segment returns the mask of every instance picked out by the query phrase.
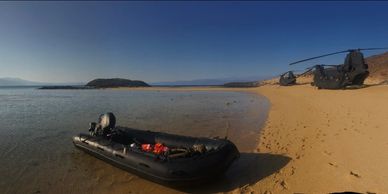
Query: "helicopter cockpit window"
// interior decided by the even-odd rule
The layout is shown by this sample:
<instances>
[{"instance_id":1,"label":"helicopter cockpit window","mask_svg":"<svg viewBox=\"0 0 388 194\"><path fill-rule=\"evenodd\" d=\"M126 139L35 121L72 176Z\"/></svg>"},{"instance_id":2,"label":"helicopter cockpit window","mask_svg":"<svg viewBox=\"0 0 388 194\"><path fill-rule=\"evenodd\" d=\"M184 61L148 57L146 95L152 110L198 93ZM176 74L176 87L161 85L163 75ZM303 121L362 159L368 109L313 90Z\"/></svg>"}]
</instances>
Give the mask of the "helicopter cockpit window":
<instances>
[{"instance_id":1,"label":"helicopter cockpit window","mask_svg":"<svg viewBox=\"0 0 388 194\"><path fill-rule=\"evenodd\" d=\"M291 73L292 72L288 72L283 76L286 78L292 78L293 77Z\"/></svg>"}]
</instances>

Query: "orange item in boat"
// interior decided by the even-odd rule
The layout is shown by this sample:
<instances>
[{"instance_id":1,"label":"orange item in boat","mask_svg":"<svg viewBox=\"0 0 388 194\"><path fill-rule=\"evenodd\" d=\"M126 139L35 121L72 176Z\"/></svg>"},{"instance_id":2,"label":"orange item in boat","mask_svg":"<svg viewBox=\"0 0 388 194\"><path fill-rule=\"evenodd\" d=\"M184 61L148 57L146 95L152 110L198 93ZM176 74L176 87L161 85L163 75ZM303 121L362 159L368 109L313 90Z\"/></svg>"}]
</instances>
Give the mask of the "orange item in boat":
<instances>
[{"instance_id":1,"label":"orange item in boat","mask_svg":"<svg viewBox=\"0 0 388 194\"><path fill-rule=\"evenodd\" d=\"M152 151L152 145L150 144L142 144L141 146L143 151L150 152Z\"/></svg>"},{"instance_id":2,"label":"orange item in boat","mask_svg":"<svg viewBox=\"0 0 388 194\"><path fill-rule=\"evenodd\" d=\"M161 154L162 153L165 146L164 146L160 143L156 143L154 147L153 153L157 154Z\"/></svg>"}]
</instances>

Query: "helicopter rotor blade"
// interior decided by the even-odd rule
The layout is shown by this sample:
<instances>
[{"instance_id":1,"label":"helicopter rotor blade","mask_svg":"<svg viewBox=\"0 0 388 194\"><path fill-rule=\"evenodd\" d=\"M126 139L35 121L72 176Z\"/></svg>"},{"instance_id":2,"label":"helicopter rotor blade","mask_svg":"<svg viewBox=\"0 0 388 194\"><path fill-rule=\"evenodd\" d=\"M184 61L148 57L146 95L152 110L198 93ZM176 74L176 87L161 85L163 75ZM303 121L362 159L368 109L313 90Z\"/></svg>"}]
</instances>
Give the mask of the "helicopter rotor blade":
<instances>
[{"instance_id":1,"label":"helicopter rotor blade","mask_svg":"<svg viewBox=\"0 0 388 194\"><path fill-rule=\"evenodd\" d=\"M310 67L306 68L306 71L296 76L298 77L302 76L310 72L316 68L318 66L323 66L332 67L336 67L339 65L331 65L317 64L319 65L314 65Z\"/></svg>"},{"instance_id":2,"label":"helicopter rotor blade","mask_svg":"<svg viewBox=\"0 0 388 194\"><path fill-rule=\"evenodd\" d=\"M308 69L304 72L296 76L298 77L302 76L310 72L314 69L315 66L314 66L310 68L306 68Z\"/></svg>"},{"instance_id":3,"label":"helicopter rotor blade","mask_svg":"<svg viewBox=\"0 0 388 194\"><path fill-rule=\"evenodd\" d=\"M302 73L296 76L298 77L302 76L314 70L314 68L316 68L318 66L326 66L324 65L314 65L310 67L307 67L305 71Z\"/></svg>"},{"instance_id":4,"label":"helicopter rotor blade","mask_svg":"<svg viewBox=\"0 0 388 194\"><path fill-rule=\"evenodd\" d=\"M365 48L355 49L360 51L363 50L387 50L388 48L388 47L384 47L386 48Z\"/></svg>"},{"instance_id":5,"label":"helicopter rotor blade","mask_svg":"<svg viewBox=\"0 0 388 194\"><path fill-rule=\"evenodd\" d=\"M293 65L299 63L311 60L319 58L333 55L343 53L355 51L370 50L388 50L388 47L384 47L380 48L365 48L351 49L335 52L327 54L314 57L309 58L302 60L291 63L288 65Z\"/></svg>"},{"instance_id":6,"label":"helicopter rotor blade","mask_svg":"<svg viewBox=\"0 0 388 194\"><path fill-rule=\"evenodd\" d=\"M328 56L337 54L349 52L349 50L342 50L344 51L340 51L332 53L327 54L314 57L309 58L302 60L291 63L288 65L292 65L303 62L315 59Z\"/></svg>"}]
</instances>

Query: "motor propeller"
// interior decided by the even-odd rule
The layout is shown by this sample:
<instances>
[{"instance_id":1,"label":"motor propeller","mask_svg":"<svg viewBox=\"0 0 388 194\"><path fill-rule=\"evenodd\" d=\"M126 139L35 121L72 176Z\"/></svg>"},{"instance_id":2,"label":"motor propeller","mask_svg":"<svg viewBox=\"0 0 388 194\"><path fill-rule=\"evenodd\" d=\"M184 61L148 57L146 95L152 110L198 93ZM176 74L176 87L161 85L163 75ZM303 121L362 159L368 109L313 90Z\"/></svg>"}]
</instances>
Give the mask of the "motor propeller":
<instances>
[{"instance_id":1,"label":"motor propeller","mask_svg":"<svg viewBox=\"0 0 388 194\"><path fill-rule=\"evenodd\" d=\"M349 49L341 51L339 51L331 53L318 56L305 59L291 63L288 65L292 65L303 62L315 59L329 56L342 53L352 52L356 51L371 50L387 50L388 48L388 47L384 47L386 48L363 48L353 49Z\"/></svg>"}]
</instances>

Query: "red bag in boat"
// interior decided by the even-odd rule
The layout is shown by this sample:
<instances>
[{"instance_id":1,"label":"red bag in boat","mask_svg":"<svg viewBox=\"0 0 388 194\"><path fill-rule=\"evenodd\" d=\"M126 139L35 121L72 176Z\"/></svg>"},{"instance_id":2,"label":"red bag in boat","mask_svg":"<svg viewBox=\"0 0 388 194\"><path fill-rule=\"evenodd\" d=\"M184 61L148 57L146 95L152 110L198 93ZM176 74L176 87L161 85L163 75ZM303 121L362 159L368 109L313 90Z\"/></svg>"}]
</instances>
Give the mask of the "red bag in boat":
<instances>
[{"instance_id":1,"label":"red bag in boat","mask_svg":"<svg viewBox=\"0 0 388 194\"><path fill-rule=\"evenodd\" d=\"M142 144L141 146L143 151L150 152L152 151L152 145L150 144Z\"/></svg>"},{"instance_id":2,"label":"red bag in boat","mask_svg":"<svg viewBox=\"0 0 388 194\"><path fill-rule=\"evenodd\" d=\"M164 144L158 143L156 144L155 144L154 148L153 153L157 154L161 154L168 151L169 149L168 147L163 145Z\"/></svg>"},{"instance_id":3,"label":"red bag in boat","mask_svg":"<svg viewBox=\"0 0 388 194\"><path fill-rule=\"evenodd\" d=\"M166 146L164 146L160 143L156 143L154 147L153 153L157 154L161 154L163 152L163 148Z\"/></svg>"}]
</instances>

